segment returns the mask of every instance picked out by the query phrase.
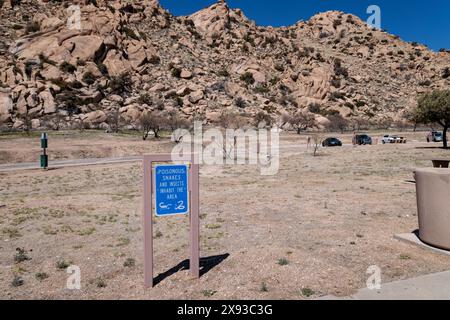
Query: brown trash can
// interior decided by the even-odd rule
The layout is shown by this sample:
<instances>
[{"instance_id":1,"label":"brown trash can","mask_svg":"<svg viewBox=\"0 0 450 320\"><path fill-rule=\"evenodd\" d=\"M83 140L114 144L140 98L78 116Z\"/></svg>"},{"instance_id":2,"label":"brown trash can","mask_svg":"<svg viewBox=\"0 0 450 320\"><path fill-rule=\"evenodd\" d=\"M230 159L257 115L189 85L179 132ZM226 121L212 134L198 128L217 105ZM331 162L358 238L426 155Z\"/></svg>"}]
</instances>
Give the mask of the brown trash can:
<instances>
[{"instance_id":1,"label":"brown trash can","mask_svg":"<svg viewBox=\"0 0 450 320\"><path fill-rule=\"evenodd\" d=\"M415 174L419 223L419 236L422 241L428 244L441 249L450 250L450 169L424 168L426 169L416 169Z\"/></svg>"}]
</instances>

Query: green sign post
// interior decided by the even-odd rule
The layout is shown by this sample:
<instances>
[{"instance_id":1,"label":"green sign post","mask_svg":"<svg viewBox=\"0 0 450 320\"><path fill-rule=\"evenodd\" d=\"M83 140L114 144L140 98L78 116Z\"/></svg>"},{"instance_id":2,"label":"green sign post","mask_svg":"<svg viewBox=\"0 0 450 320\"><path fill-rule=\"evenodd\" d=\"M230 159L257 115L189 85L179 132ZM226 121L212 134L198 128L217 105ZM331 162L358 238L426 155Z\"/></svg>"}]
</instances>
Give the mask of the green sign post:
<instances>
[{"instance_id":1,"label":"green sign post","mask_svg":"<svg viewBox=\"0 0 450 320\"><path fill-rule=\"evenodd\" d=\"M42 133L40 142L41 142L42 153L40 156L40 167L45 170L46 169L48 168L48 155L46 154L46 150L48 147L48 138L47 133Z\"/></svg>"}]
</instances>

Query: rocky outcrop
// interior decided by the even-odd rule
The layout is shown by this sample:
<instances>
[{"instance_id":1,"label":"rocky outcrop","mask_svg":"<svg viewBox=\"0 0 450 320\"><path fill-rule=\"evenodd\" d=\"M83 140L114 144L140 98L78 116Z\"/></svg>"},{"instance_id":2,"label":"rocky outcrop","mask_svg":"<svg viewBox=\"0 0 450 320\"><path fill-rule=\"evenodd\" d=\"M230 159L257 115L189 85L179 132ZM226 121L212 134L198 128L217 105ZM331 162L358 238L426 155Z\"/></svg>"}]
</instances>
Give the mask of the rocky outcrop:
<instances>
[{"instance_id":1,"label":"rocky outcrop","mask_svg":"<svg viewBox=\"0 0 450 320\"><path fill-rule=\"evenodd\" d=\"M356 16L335 11L317 14L308 21L302 21L292 26L278 28L257 26L238 9L230 9L223 0L188 17L173 17L154 0L132 1L96 1L96 5L78 1L71 3L80 6L80 30L69 23L72 13L60 2L27 0L13 10L6 0L0 14L0 121L10 127L24 129L24 117L32 117L32 127L47 126L52 118L64 119L66 127L81 125L96 128L107 128L118 113L125 124L136 127L143 112L154 111L176 112L187 120L202 119L206 122L217 122L223 112L238 112L249 119L261 112L276 119L284 114L307 110L316 114L316 118L326 125L328 116L337 112L348 118L376 122L387 118L398 119L404 110L414 105L417 94L437 88L449 88L450 52L434 53L421 44L405 42L385 32L371 29Z\"/></svg>"}]
</instances>

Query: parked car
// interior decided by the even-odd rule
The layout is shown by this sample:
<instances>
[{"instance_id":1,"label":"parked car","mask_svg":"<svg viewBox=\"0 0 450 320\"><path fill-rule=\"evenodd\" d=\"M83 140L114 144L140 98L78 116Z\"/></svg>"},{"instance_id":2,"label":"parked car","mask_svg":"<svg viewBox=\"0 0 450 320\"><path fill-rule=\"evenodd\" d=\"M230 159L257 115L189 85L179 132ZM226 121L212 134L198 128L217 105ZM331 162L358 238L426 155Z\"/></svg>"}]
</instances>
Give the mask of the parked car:
<instances>
[{"instance_id":1,"label":"parked car","mask_svg":"<svg viewBox=\"0 0 450 320\"><path fill-rule=\"evenodd\" d=\"M406 139L403 137L399 137L395 135L384 135L382 139L382 144L391 143L406 143Z\"/></svg>"},{"instance_id":2,"label":"parked car","mask_svg":"<svg viewBox=\"0 0 450 320\"><path fill-rule=\"evenodd\" d=\"M338 147L342 146L342 142L338 139L333 137L331 137L326 139L322 142L322 146L325 147Z\"/></svg>"},{"instance_id":3,"label":"parked car","mask_svg":"<svg viewBox=\"0 0 450 320\"><path fill-rule=\"evenodd\" d=\"M441 132L435 131L431 131L427 136L427 142L442 142L443 140L443 133Z\"/></svg>"},{"instance_id":4,"label":"parked car","mask_svg":"<svg viewBox=\"0 0 450 320\"><path fill-rule=\"evenodd\" d=\"M353 143L357 145L372 145L372 138L366 134L358 134L360 135L355 135Z\"/></svg>"}]
</instances>

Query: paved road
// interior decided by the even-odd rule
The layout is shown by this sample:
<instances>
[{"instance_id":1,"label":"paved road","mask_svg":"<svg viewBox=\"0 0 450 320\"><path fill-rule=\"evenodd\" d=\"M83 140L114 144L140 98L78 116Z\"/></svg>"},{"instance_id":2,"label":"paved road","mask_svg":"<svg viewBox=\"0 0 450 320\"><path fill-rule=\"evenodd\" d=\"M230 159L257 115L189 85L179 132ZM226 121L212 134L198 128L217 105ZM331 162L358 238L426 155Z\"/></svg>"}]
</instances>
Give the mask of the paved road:
<instances>
[{"instance_id":1,"label":"paved road","mask_svg":"<svg viewBox=\"0 0 450 320\"><path fill-rule=\"evenodd\" d=\"M112 164L132 162L138 162L142 160L142 156L132 156L128 157L106 158L71 159L69 160L59 160L49 161L49 168L59 168L65 167L84 166L93 165L108 164ZM22 163L10 164L6 164L0 165L0 172L4 172L20 170L38 169L40 168L38 160L35 162Z\"/></svg>"},{"instance_id":2,"label":"paved road","mask_svg":"<svg viewBox=\"0 0 450 320\"><path fill-rule=\"evenodd\" d=\"M49 161L49 168L57 168L70 167L81 166L98 165L113 164L133 162L138 162L142 161L142 156L129 156L125 157L97 158L76 159L60 160L55 160ZM39 169L40 167L38 159L36 162L17 163L5 164L0 164L0 172L8 172L20 170L24 170ZM306 144L290 144L288 145L284 145L279 147L279 152L283 151L306 151ZM344 144L344 147L348 147L353 146L350 144Z\"/></svg>"}]
</instances>

